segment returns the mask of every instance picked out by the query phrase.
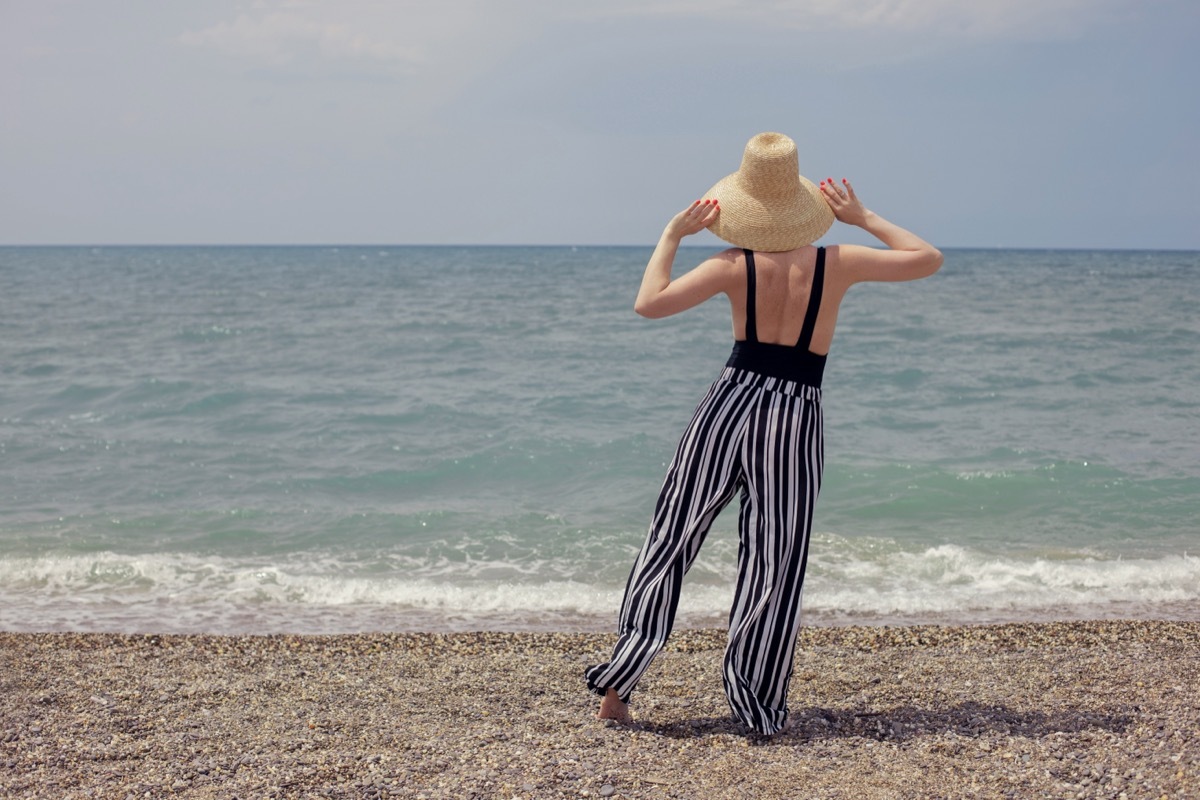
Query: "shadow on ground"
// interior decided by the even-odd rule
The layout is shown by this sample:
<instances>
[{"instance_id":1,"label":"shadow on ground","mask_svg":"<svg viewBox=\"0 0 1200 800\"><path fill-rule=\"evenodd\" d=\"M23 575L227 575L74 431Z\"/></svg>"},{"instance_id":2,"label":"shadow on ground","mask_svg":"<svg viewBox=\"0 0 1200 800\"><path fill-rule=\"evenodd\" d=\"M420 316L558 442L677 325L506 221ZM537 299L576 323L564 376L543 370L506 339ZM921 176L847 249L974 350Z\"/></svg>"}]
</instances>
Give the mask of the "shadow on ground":
<instances>
[{"instance_id":1,"label":"shadow on ground","mask_svg":"<svg viewBox=\"0 0 1200 800\"><path fill-rule=\"evenodd\" d=\"M634 723L631 728L672 738L693 738L712 735L747 735L762 745L797 745L811 740L853 737L902 742L926 735L953 733L959 736L975 738L994 733L1035 738L1059 732L1077 732L1091 728L1122 733L1133 720L1128 714L1087 711L1070 711L1051 713L1034 711L1018 712L1005 707L968 702L941 709L932 709L904 706L879 711L846 709L804 708L793 711L784 732L772 737L760 736L730 717L705 717L658 724L652 722Z\"/></svg>"}]
</instances>

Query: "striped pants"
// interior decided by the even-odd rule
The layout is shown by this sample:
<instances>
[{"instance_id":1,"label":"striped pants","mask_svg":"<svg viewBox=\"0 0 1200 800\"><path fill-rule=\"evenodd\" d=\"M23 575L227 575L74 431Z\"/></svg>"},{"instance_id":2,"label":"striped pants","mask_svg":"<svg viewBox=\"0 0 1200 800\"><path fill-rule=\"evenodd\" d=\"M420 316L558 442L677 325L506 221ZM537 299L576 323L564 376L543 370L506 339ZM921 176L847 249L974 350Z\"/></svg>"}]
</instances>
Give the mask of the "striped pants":
<instances>
[{"instance_id":1,"label":"striped pants","mask_svg":"<svg viewBox=\"0 0 1200 800\"><path fill-rule=\"evenodd\" d=\"M648 537L630 573L620 614L619 636L611 661L589 668L585 673L589 689L601 695L613 687L625 702L671 632L684 576L692 564L714 519L740 489L738 576L723 667L723 683L732 712L741 722L766 735L779 731L785 723L811 523L823 469L823 434L820 389L727 366L699 405L680 442L659 495Z\"/></svg>"}]
</instances>

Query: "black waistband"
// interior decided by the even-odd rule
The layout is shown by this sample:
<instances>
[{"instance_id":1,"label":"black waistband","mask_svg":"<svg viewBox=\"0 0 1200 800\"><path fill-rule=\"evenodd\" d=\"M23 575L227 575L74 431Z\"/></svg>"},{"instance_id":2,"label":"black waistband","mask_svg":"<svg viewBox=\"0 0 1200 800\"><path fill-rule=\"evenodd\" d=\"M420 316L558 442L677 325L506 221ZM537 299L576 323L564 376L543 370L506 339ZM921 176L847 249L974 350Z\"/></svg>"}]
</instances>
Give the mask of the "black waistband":
<instances>
[{"instance_id":1,"label":"black waistband","mask_svg":"<svg viewBox=\"0 0 1200 800\"><path fill-rule=\"evenodd\" d=\"M827 357L792 346L746 341L737 341L725 366L755 372L763 375L820 388Z\"/></svg>"}]
</instances>

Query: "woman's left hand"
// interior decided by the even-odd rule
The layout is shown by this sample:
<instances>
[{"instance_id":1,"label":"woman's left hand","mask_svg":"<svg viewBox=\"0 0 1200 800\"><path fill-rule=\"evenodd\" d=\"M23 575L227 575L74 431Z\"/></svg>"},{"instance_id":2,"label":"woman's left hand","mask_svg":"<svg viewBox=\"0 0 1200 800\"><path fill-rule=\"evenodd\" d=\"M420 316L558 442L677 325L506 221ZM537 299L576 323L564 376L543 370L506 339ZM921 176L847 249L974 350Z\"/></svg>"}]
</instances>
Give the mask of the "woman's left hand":
<instances>
[{"instance_id":1,"label":"woman's left hand","mask_svg":"<svg viewBox=\"0 0 1200 800\"><path fill-rule=\"evenodd\" d=\"M688 208L676 215L667 225L666 232L678 239L697 233L706 228L716 220L720 210L717 200L697 200Z\"/></svg>"}]
</instances>

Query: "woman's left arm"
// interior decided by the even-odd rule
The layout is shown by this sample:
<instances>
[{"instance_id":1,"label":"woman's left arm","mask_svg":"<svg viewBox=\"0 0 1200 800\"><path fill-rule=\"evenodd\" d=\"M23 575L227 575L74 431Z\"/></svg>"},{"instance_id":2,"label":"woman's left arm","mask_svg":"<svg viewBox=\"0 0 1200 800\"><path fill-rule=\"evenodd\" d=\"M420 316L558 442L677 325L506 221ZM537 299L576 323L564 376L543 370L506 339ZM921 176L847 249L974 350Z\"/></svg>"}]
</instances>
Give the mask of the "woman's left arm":
<instances>
[{"instance_id":1,"label":"woman's left arm","mask_svg":"<svg viewBox=\"0 0 1200 800\"><path fill-rule=\"evenodd\" d=\"M671 281L671 272L678 248L683 238L706 228L716 220L719 210L716 201L697 201L673 218L666 227L647 265L634 307L637 314L650 318L666 317L696 306L718 293L726 290L726 283L729 276L728 263L721 259L709 259L675 281Z\"/></svg>"}]
</instances>

